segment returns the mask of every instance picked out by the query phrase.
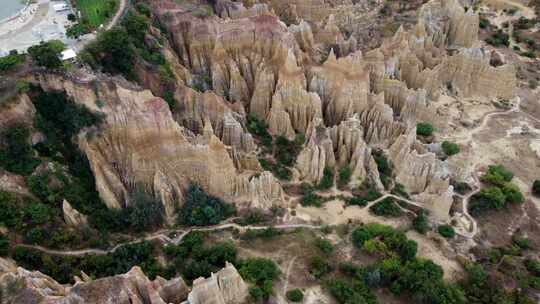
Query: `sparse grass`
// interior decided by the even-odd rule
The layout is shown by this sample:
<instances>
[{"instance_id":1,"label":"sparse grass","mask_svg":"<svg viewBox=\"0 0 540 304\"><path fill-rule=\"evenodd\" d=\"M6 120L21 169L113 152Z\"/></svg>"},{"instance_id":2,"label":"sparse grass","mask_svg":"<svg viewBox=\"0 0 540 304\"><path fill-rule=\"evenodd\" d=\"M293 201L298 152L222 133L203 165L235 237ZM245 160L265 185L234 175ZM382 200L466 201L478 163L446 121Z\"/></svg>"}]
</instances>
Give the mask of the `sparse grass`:
<instances>
[{"instance_id":1,"label":"sparse grass","mask_svg":"<svg viewBox=\"0 0 540 304\"><path fill-rule=\"evenodd\" d=\"M118 0L76 0L76 7L80 10L82 17L82 23L91 27L92 28L96 28L105 23L105 21L113 16L118 6Z\"/></svg>"}]
</instances>

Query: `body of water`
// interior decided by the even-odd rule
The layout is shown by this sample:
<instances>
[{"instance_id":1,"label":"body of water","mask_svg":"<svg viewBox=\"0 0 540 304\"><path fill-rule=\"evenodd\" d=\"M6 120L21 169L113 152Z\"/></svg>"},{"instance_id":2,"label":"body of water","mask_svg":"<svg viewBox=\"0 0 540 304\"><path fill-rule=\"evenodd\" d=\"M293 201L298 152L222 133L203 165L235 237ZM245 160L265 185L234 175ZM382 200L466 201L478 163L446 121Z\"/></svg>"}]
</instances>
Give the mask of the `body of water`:
<instances>
[{"instance_id":1,"label":"body of water","mask_svg":"<svg viewBox=\"0 0 540 304\"><path fill-rule=\"evenodd\" d=\"M25 6L25 1L21 0L0 0L0 21L15 14Z\"/></svg>"}]
</instances>

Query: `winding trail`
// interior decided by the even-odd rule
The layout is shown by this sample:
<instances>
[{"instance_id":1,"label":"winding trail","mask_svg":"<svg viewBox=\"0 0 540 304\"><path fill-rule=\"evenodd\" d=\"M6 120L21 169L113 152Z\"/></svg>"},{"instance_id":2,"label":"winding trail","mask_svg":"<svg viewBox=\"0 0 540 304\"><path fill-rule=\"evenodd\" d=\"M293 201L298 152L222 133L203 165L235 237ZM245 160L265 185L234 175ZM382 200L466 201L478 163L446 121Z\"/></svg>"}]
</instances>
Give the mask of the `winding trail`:
<instances>
[{"instance_id":1,"label":"winding trail","mask_svg":"<svg viewBox=\"0 0 540 304\"><path fill-rule=\"evenodd\" d=\"M290 261L286 270L284 284L282 292L284 298L285 297L288 290L289 280L290 273L295 261L298 257L299 256L294 256L292 260Z\"/></svg>"},{"instance_id":2,"label":"winding trail","mask_svg":"<svg viewBox=\"0 0 540 304\"><path fill-rule=\"evenodd\" d=\"M111 248L106 250L103 249L91 248L76 250L55 250L36 245L20 244L16 246L34 249L53 255L66 256L82 256L91 254L102 255L112 253L126 245L137 243L144 241L160 240L168 244L178 245L189 233L197 231L203 232L216 231L230 229L237 229L242 232L249 230L262 230L272 228L282 230L302 228L309 229L321 229L324 225L298 224L289 224L261 226L243 226L233 223L225 223L216 226L204 227L195 227L184 230L160 230L149 235L132 240L128 242L118 244ZM179 234L171 239L168 235Z\"/></svg>"},{"instance_id":3,"label":"winding trail","mask_svg":"<svg viewBox=\"0 0 540 304\"><path fill-rule=\"evenodd\" d=\"M215 226L205 227L194 227L187 229L162 229L146 236L140 237L130 241L118 244L109 249L90 248L77 250L55 250L36 245L20 244L18 246L35 249L52 255L69 256L82 256L91 254L102 255L114 252L123 246L144 241L160 240L165 243L178 245L189 233L197 231L205 232L232 229L236 229L242 232L249 230L262 230L272 228L282 230L301 228L308 229L321 229L325 225L299 224L283 224L277 225L255 226L250 225L244 226L234 223L226 222ZM465 196L456 194L457 196L462 198L462 212L470 221L472 225L472 230L466 233L456 232L460 235L471 240L477 235L479 230L477 221L471 216L468 210L468 205L472 196L478 193L481 189L479 179L476 174L477 164L475 164L473 169L474 189ZM527 114L520 110L520 99L511 109L505 111L495 111L484 114L481 123L475 128L468 133L467 141L472 142L474 135L482 131L487 126L489 121L492 117L508 115L516 112ZM423 209L424 204L383 191L383 195L377 199L370 202L363 208L369 208L375 204L389 197ZM338 190L334 188L332 193L317 193L324 197L340 195L351 197L351 192ZM398 204L401 209L407 212L415 214L414 212L403 207ZM299 199L300 195L290 196L289 199ZM288 272L292 266L294 258L289 265ZM122 0L122 4L126 5L128 0ZM121 16L121 9L117 15ZM168 235L176 235L172 238Z\"/></svg>"}]
</instances>

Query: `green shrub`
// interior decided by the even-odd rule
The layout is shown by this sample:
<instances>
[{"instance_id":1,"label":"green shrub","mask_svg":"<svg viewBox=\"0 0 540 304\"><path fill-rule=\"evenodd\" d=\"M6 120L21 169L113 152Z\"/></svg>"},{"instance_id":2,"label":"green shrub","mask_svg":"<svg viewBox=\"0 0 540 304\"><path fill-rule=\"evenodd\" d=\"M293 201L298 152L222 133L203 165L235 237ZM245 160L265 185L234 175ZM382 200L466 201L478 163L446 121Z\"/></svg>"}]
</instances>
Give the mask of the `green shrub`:
<instances>
[{"instance_id":1,"label":"green shrub","mask_svg":"<svg viewBox=\"0 0 540 304\"><path fill-rule=\"evenodd\" d=\"M397 182L394 186L394 187L391 192L393 194L406 199L410 199L410 197L405 188L402 184L398 183Z\"/></svg>"},{"instance_id":2,"label":"green shrub","mask_svg":"<svg viewBox=\"0 0 540 304\"><path fill-rule=\"evenodd\" d=\"M310 272L315 278L319 279L321 278L332 271L332 267L331 266L324 258L319 256L316 256L311 259L310 264Z\"/></svg>"},{"instance_id":3,"label":"green shrub","mask_svg":"<svg viewBox=\"0 0 540 304\"><path fill-rule=\"evenodd\" d=\"M313 192L310 192L304 195L303 195L300 202L302 206L308 207L310 206L317 207L321 207L322 203L322 197Z\"/></svg>"},{"instance_id":4,"label":"green shrub","mask_svg":"<svg viewBox=\"0 0 540 304\"><path fill-rule=\"evenodd\" d=\"M424 234L428 231L430 230L427 217L424 212L420 212L414 219L412 223L413 229L418 232L422 234Z\"/></svg>"},{"instance_id":5,"label":"green shrub","mask_svg":"<svg viewBox=\"0 0 540 304\"><path fill-rule=\"evenodd\" d=\"M275 143L276 149L274 155L278 162L285 166L293 166L299 153L300 152L305 141L305 137L301 134L298 134L295 139L296 140L291 141L283 136L277 136Z\"/></svg>"},{"instance_id":6,"label":"green shrub","mask_svg":"<svg viewBox=\"0 0 540 304\"><path fill-rule=\"evenodd\" d=\"M184 203L179 212L179 224L201 226L216 225L224 219L234 214L234 207L217 197L210 195L205 192L198 186L194 184L191 184L188 189Z\"/></svg>"},{"instance_id":7,"label":"green shrub","mask_svg":"<svg viewBox=\"0 0 540 304\"><path fill-rule=\"evenodd\" d=\"M238 262L238 270L243 279L251 283L255 284L263 293L256 292L264 298L262 299L266 299L272 294L273 282L280 276L280 271L276 264L272 260L261 258L252 258Z\"/></svg>"},{"instance_id":8,"label":"green shrub","mask_svg":"<svg viewBox=\"0 0 540 304\"><path fill-rule=\"evenodd\" d=\"M259 119L259 118L252 114L249 114L247 118L247 124L246 126L248 131L252 134L260 138L263 146L269 147L272 145L272 141L273 141L272 137L268 131L268 125L264 121Z\"/></svg>"},{"instance_id":9,"label":"green shrub","mask_svg":"<svg viewBox=\"0 0 540 304\"><path fill-rule=\"evenodd\" d=\"M26 56L15 53L7 56L1 57L0 58L0 72L4 72L15 69L18 66L25 62L25 57Z\"/></svg>"},{"instance_id":10,"label":"green shrub","mask_svg":"<svg viewBox=\"0 0 540 304\"><path fill-rule=\"evenodd\" d=\"M339 170L338 179L338 183L339 187L344 187L348 185L351 179L352 172L350 168L348 167L344 167Z\"/></svg>"},{"instance_id":11,"label":"green shrub","mask_svg":"<svg viewBox=\"0 0 540 304\"><path fill-rule=\"evenodd\" d=\"M478 193L472 196L469 205L469 210L472 215L476 216L485 211L495 209L501 209L505 204L506 198L504 194L500 188L496 187L489 187L483 189Z\"/></svg>"},{"instance_id":12,"label":"green shrub","mask_svg":"<svg viewBox=\"0 0 540 304\"><path fill-rule=\"evenodd\" d=\"M388 197L379 202L376 203L370 207L370 211L374 214L378 216L391 217L397 217L402 215L402 211L392 198Z\"/></svg>"},{"instance_id":13,"label":"green shrub","mask_svg":"<svg viewBox=\"0 0 540 304\"><path fill-rule=\"evenodd\" d=\"M457 182L454 186L454 190L458 193L462 195L463 195L472 190L472 189L468 183L464 182Z\"/></svg>"},{"instance_id":14,"label":"green shrub","mask_svg":"<svg viewBox=\"0 0 540 304\"><path fill-rule=\"evenodd\" d=\"M445 154L449 156L451 156L459 153L460 151L460 149L458 145L454 143L452 143L448 141L444 141L442 144L442 148Z\"/></svg>"},{"instance_id":15,"label":"green shrub","mask_svg":"<svg viewBox=\"0 0 540 304\"><path fill-rule=\"evenodd\" d=\"M504 195L505 195L506 203L519 204L523 203L525 199L518 186L515 185L511 183L505 183L502 187L501 189Z\"/></svg>"},{"instance_id":16,"label":"green shrub","mask_svg":"<svg viewBox=\"0 0 540 304\"><path fill-rule=\"evenodd\" d=\"M267 227L269 228L261 229L248 229L245 233L241 235L241 239L245 241L247 241L259 238L269 239L277 236L282 234L282 232L272 227Z\"/></svg>"},{"instance_id":17,"label":"green shrub","mask_svg":"<svg viewBox=\"0 0 540 304\"><path fill-rule=\"evenodd\" d=\"M303 300L304 296L301 290L299 289L298 289L287 290L286 295L287 299L292 302L300 302Z\"/></svg>"},{"instance_id":18,"label":"green shrub","mask_svg":"<svg viewBox=\"0 0 540 304\"><path fill-rule=\"evenodd\" d=\"M28 54L31 56L32 60L36 65L44 67L51 69L55 69L62 68L63 64L60 58L62 52L65 48L65 44L58 40L52 40L47 42L42 42L38 45L31 46L28 50Z\"/></svg>"},{"instance_id":19,"label":"green shrub","mask_svg":"<svg viewBox=\"0 0 540 304\"><path fill-rule=\"evenodd\" d=\"M438 230L439 234L446 238L452 238L455 236L455 232L453 227L450 225L440 225L438 228Z\"/></svg>"},{"instance_id":20,"label":"green shrub","mask_svg":"<svg viewBox=\"0 0 540 304\"><path fill-rule=\"evenodd\" d=\"M479 24L480 28L485 29L489 27L491 25L488 19L481 17L479 21Z\"/></svg>"},{"instance_id":21,"label":"green shrub","mask_svg":"<svg viewBox=\"0 0 540 304\"><path fill-rule=\"evenodd\" d=\"M334 249L334 247L330 241L326 239L321 238L317 238L314 243L317 248L323 253L326 255L330 255L333 253Z\"/></svg>"},{"instance_id":22,"label":"green shrub","mask_svg":"<svg viewBox=\"0 0 540 304\"><path fill-rule=\"evenodd\" d=\"M432 125L428 123L423 123L421 122L417 124L417 128L416 131L417 135L422 136L431 136L433 133L434 129Z\"/></svg>"},{"instance_id":23,"label":"green shrub","mask_svg":"<svg viewBox=\"0 0 540 304\"><path fill-rule=\"evenodd\" d=\"M333 170L329 168L325 168L323 174L323 176L321 180L317 186L318 189L323 190L327 190L331 188L333 186L334 182L334 174Z\"/></svg>"},{"instance_id":24,"label":"green shrub","mask_svg":"<svg viewBox=\"0 0 540 304\"><path fill-rule=\"evenodd\" d=\"M22 203L12 194L4 191L0 191L0 224L8 228L20 229L23 223L23 214L20 206Z\"/></svg>"},{"instance_id":25,"label":"green shrub","mask_svg":"<svg viewBox=\"0 0 540 304\"><path fill-rule=\"evenodd\" d=\"M361 281L356 281L350 282L346 280L340 279L331 279L333 280L326 281L324 285L326 289L328 289L331 295L336 299L338 303L343 304L361 303L362 304L377 304L377 298L369 288Z\"/></svg>"},{"instance_id":26,"label":"green shrub","mask_svg":"<svg viewBox=\"0 0 540 304\"><path fill-rule=\"evenodd\" d=\"M40 162L37 158L34 157L34 152L30 144L30 133L27 127L21 124L16 125L3 131L0 134L0 143L2 148L0 150L0 166L9 171L18 174L29 175Z\"/></svg>"},{"instance_id":27,"label":"green shrub","mask_svg":"<svg viewBox=\"0 0 540 304\"><path fill-rule=\"evenodd\" d=\"M0 256L5 256L8 254L10 245L9 239L3 234L0 234Z\"/></svg>"},{"instance_id":28,"label":"green shrub","mask_svg":"<svg viewBox=\"0 0 540 304\"><path fill-rule=\"evenodd\" d=\"M540 261L537 260L527 259L524 263L528 271L532 273L534 275L540 277Z\"/></svg>"},{"instance_id":29,"label":"green shrub","mask_svg":"<svg viewBox=\"0 0 540 304\"><path fill-rule=\"evenodd\" d=\"M392 180L393 170L392 166L384 154L381 150L374 150L373 149L372 154L377 165L380 176L381 181L386 189L389 189Z\"/></svg>"},{"instance_id":30,"label":"green shrub","mask_svg":"<svg viewBox=\"0 0 540 304\"><path fill-rule=\"evenodd\" d=\"M103 68L105 72L113 74L122 74L128 79L133 79L135 78L133 69L135 57L136 59L135 47L126 29L120 26L117 26L112 29L101 33L94 42L89 44L84 50L85 54L81 57L91 65L95 67L98 65Z\"/></svg>"},{"instance_id":31,"label":"green shrub","mask_svg":"<svg viewBox=\"0 0 540 304\"><path fill-rule=\"evenodd\" d=\"M509 35L505 33L501 30L499 29L498 31L494 33L491 37L487 38L486 41L487 43L496 47L503 46L504 46L508 47L510 43L509 36Z\"/></svg>"},{"instance_id":32,"label":"green shrub","mask_svg":"<svg viewBox=\"0 0 540 304\"><path fill-rule=\"evenodd\" d=\"M511 181L513 178L513 173L501 165L490 165L487 172L481 177L481 181L487 183L498 186L502 186L506 183Z\"/></svg>"},{"instance_id":33,"label":"green shrub","mask_svg":"<svg viewBox=\"0 0 540 304\"><path fill-rule=\"evenodd\" d=\"M535 180L533 183L532 189L532 193L536 196L539 196L540 198L540 180Z\"/></svg>"}]
</instances>

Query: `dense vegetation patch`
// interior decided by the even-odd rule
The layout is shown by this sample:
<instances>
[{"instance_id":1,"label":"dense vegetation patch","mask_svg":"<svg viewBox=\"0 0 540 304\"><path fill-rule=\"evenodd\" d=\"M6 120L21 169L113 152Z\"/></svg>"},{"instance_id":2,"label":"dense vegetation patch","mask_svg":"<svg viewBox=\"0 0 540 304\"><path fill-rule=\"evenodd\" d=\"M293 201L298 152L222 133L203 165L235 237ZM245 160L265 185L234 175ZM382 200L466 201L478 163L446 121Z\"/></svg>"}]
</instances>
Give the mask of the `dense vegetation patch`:
<instances>
[{"instance_id":1,"label":"dense vegetation patch","mask_svg":"<svg viewBox=\"0 0 540 304\"><path fill-rule=\"evenodd\" d=\"M249 292L250 296L256 301L260 301L264 299L268 299L273 292L273 283L280 276L280 271L276 264L271 260L263 258L251 258L245 260L239 261L237 267L242 278L248 282L253 284L254 286L250 287Z\"/></svg>"},{"instance_id":2,"label":"dense vegetation patch","mask_svg":"<svg viewBox=\"0 0 540 304\"><path fill-rule=\"evenodd\" d=\"M29 175L40 162L34 155L34 152L30 143L30 133L28 128L22 124L17 124L0 132L0 143L1 147L0 152L0 166L13 173L23 175Z\"/></svg>"},{"instance_id":3,"label":"dense vegetation patch","mask_svg":"<svg viewBox=\"0 0 540 304\"><path fill-rule=\"evenodd\" d=\"M450 225L440 225L438 228L438 230L439 234L446 238L452 238L455 236L455 232L453 227Z\"/></svg>"},{"instance_id":4,"label":"dense vegetation patch","mask_svg":"<svg viewBox=\"0 0 540 304\"><path fill-rule=\"evenodd\" d=\"M80 276L80 270L93 277L98 278L125 273L130 270L133 266L139 265L149 277L153 278L164 271L157 262L154 249L151 243L147 242L138 243L122 246L112 253L105 255L88 255L80 257L50 255L37 250L23 247L16 247L12 256L18 264L24 268L38 270L50 276L59 282L63 284L72 282L74 276Z\"/></svg>"},{"instance_id":5,"label":"dense vegetation patch","mask_svg":"<svg viewBox=\"0 0 540 304\"><path fill-rule=\"evenodd\" d=\"M519 204L523 203L525 199L519 188L511 182L513 178L513 173L501 165L491 165L485 174L481 177L481 181L488 185L488 187L484 188L478 193L472 196L469 205L469 209L472 215L476 216L489 210L498 210L503 208L510 204Z\"/></svg>"},{"instance_id":6,"label":"dense vegetation patch","mask_svg":"<svg viewBox=\"0 0 540 304\"><path fill-rule=\"evenodd\" d=\"M429 123L419 122L417 125L416 131L417 135L422 136L430 136L432 135L434 130L433 126Z\"/></svg>"},{"instance_id":7,"label":"dense vegetation patch","mask_svg":"<svg viewBox=\"0 0 540 304\"><path fill-rule=\"evenodd\" d=\"M220 242L210 245L205 245L203 234L196 232L192 232L185 237L179 245L168 245L164 247L164 252L170 264L170 266L167 272L170 276L181 275L184 280L191 281L200 277L209 277L212 272L216 272L225 266L226 262L236 263L237 252L235 246L230 242Z\"/></svg>"},{"instance_id":8,"label":"dense vegetation patch","mask_svg":"<svg viewBox=\"0 0 540 304\"><path fill-rule=\"evenodd\" d=\"M442 145L441 146L442 148L444 153L448 156L452 156L458 154L460 151L460 149L458 145L454 143L447 141L443 141Z\"/></svg>"},{"instance_id":9,"label":"dense vegetation patch","mask_svg":"<svg viewBox=\"0 0 540 304\"><path fill-rule=\"evenodd\" d=\"M27 51L31 57L34 64L38 66L44 67L50 69L58 69L63 67L63 63L61 59L61 54L65 49L64 43L58 40L53 40L46 42L42 42L38 45L31 46Z\"/></svg>"},{"instance_id":10,"label":"dense vegetation patch","mask_svg":"<svg viewBox=\"0 0 540 304\"><path fill-rule=\"evenodd\" d=\"M374 150L373 149L372 154L377 165L381 181L385 188L388 189L390 188L392 182L393 170L391 163L389 162L387 158L381 150Z\"/></svg>"},{"instance_id":11,"label":"dense vegetation patch","mask_svg":"<svg viewBox=\"0 0 540 304\"><path fill-rule=\"evenodd\" d=\"M394 200L393 198L389 197L386 198L376 203L369 208L372 213L379 216L390 217L398 217L402 215L402 211L401 209Z\"/></svg>"},{"instance_id":12,"label":"dense vegetation patch","mask_svg":"<svg viewBox=\"0 0 540 304\"><path fill-rule=\"evenodd\" d=\"M0 57L0 72L5 72L13 70L22 64L23 64L26 58L25 54L20 54L19 55L17 51L11 51L9 55L2 57Z\"/></svg>"},{"instance_id":13,"label":"dense vegetation patch","mask_svg":"<svg viewBox=\"0 0 540 304\"><path fill-rule=\"evenodd\" d=\"M194 184L191 184L187 191L184 204L180 209L178 219L180 224L194 226L202 226L215 225L219 223L224 219L234 214L235 212L234 206L225 202L220 198L211 195L205 192L198 186Z\"/></svg>"},{"instance_id":14,"label":"dense vegetation patch","mask_svg":"<svg viewBox=\"0 0 540 304\"><path fill-rule=\"evenodd\" d=\"M426 216L425 212L419 212L416 217L413 219L412 224L413 229L419 233L423 234L427 233L430 229L427 216Z\"/></svg>"},{"instance_id":15,"label":"dense vegetation patch","mask_svg":"<svg viewBox=\"0 0 540 304\"><path fill-rule=\"evenodd\" d=\"M291 289L293 290L288 290L286 293L286 297L289 301L294 302L300 302L302 301L304 297L303 292L299 289Z\"/></svg>"}]
</instances>

